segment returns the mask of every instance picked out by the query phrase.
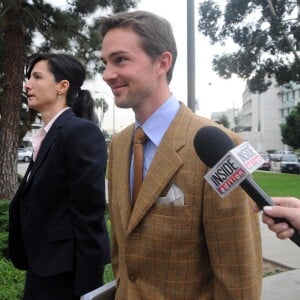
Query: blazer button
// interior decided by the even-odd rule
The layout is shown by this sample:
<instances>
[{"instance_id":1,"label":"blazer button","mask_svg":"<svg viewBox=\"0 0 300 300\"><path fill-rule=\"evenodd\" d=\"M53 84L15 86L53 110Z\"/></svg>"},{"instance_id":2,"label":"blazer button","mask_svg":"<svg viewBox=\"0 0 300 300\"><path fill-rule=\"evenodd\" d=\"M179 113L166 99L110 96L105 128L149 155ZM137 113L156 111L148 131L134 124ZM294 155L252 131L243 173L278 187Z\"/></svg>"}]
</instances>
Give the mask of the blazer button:
<instances>
[{"instance_id":1,"label":"blazer button","mask_svg":"<svg viewBox=\"0 0 300 300\"><path fill-rule=\"evenodd\" d=\"M136 280L136 276L134 274L130 274L129 276L129 280L132 282L135 282Z\"/></svg>"}]
</instances>

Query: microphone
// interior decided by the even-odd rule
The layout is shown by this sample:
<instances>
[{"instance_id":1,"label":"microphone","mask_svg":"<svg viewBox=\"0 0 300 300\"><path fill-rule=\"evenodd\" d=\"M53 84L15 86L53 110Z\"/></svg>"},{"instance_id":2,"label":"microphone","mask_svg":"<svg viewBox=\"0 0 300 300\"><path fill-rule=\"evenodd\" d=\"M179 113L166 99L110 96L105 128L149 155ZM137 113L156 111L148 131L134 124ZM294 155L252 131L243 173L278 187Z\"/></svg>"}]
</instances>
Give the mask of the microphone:
<instances>
[{"instance_id":1,"label":"microphone","mask_svg":"<svg viewBox=\"0 0 300 300\"><path fill-rule=\"evenodd\" d=\"M198 156L209 168L213 168L219 161L223 159L226 154L232 149L236 148L236 146L227 134L220 129L214 126L207 126L200 129L196 134L194 138L194 147ZM247 176L242 182L239 182L240 187L251 197L261 210L264 206L273 206L275 205L271 198L269 197L253 179L251 176ZM288 223L290 227L295 229L295 233L290 239L296 244L300 247L300 236L298 232L287 220L283 218L273 218L275 223L284 222ZM225 170L220 170L219 173L223 175L226 174L226 170L224 167ZM230 163L233 167L234 163ZM236 169L235 167L231 168Z\"/></svg>"}]
</instances>

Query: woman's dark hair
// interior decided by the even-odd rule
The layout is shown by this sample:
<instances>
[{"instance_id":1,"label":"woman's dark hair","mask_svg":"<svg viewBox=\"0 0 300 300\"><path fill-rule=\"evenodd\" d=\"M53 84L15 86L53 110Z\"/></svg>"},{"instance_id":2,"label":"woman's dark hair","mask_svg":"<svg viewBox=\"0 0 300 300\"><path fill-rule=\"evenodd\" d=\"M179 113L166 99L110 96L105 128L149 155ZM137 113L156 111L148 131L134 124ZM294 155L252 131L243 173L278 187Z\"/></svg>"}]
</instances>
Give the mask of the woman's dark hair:
<instances>
[{"instance_id":1,"label":"woman's dark hair","mask_svg":"<svg viewBox=\"0 0 300 300\"><path fill-rule=\"evenodd\" d=\"M49 70L54 76L56 82L60 82L62 80L68 80L70 85L67 94L67 105L71 107L76 115L80 117L95 121L94 102L93 98L88 90L82 90L81 87L85 79L86 74L85 69L81 61L74 56L66 54L58 53L37 53L30 57L27 62L26 67L26 77L30 79L31 72L35 64L40 61L43 60L47 61Z\"/></svg>"}]
</instances>

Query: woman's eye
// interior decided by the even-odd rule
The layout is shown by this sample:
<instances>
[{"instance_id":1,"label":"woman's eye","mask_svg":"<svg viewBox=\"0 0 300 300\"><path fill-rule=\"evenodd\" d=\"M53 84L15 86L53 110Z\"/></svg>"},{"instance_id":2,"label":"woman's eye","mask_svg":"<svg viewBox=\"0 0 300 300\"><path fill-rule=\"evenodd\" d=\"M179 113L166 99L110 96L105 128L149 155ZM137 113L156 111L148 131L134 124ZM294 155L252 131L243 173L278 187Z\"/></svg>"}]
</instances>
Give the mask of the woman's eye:
<instances>
[{"instance_id":1,"label":"woman's eye","mask_svg":"<svg viewBox=\"0 0 300 300\"><path fill-rule=\"evenodd\" d=\"M38 74L32 74L29 79L33 79L31 78L35 79L39 79L43 77L42 76Z\"/></svg>"}]
</instances>

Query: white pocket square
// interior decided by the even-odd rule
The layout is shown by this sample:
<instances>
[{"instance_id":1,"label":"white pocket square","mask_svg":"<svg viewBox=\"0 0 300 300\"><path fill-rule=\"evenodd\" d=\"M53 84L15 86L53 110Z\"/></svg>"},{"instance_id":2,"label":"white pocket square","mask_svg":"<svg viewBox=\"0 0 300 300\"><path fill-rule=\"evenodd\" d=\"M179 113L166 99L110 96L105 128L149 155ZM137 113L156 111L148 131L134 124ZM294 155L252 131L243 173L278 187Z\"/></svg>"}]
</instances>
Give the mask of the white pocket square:
<instances>
[{"instance_id":1,"label":"white pocket square","mask_svg":"<svg viewBox=\"0 0 300 300\"><path fill-rule=\"evenodd\" d=\"M159 197L158 202L160 204L176 206L183 206L184 204L184 195L182 191L174 184L173 183L165 197Z\"/></svg>"}]
</instances>

